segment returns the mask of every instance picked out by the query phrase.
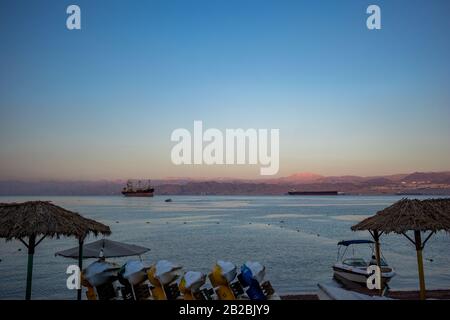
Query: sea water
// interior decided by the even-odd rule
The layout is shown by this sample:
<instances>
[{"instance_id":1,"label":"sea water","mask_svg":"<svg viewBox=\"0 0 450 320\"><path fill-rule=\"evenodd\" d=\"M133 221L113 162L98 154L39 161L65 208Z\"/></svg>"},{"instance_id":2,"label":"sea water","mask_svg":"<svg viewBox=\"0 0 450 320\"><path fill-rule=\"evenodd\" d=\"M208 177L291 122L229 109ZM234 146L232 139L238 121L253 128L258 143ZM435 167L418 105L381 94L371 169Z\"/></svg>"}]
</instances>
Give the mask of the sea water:
<instances>
[{"instance_id":1,"label":"sea water","mask_svg":"<svg viewBox=\"0 0 450 320\"><path fill-rule=\"evenodd\" d=\"M54 203L110 226L112 231L110 239L143 246L152 249L142 257L149 263L164 259L180 264L187 270L207 272L211 270L216 260L228 260L240 266L247 261L258 261L266 266L268 278L278 293L316 292L318 283L330 282L332 275L332 266L336 259L338 241L350 239L370 239L369 232L351 232L351 226L400 199L395 196L188 196L172 196L172 202L164 202L167 197L157 196L150 198L127 198L119 196L73 196L67 197L42 196L38 197L0 197L0 202L19 202L31 200L50 200ZM76 260L55 256L55 252L77 246L75 238L46 239L37 247L34 259L32 299L74 299L77 292L66 289L66 270L69 264L77 264ZM25 294L27 251L21 242L0 240L0 299L22 299ZM403 236L390 234L381 236L381 244L384 257L395 269L397 274L390 284L392 289L418 289L416 254L414 246ZM428 289L450 288L450 236L445 233L438 233L429 240L424 251L425 278ZM356 251L368 260L371 254L370 247L363 246ZM110 259L121 263L133 258ZM84 261L85 266L95 260L89 259ZM92 235L87 241L95 241Z\"/></svg>"}]
</instances>

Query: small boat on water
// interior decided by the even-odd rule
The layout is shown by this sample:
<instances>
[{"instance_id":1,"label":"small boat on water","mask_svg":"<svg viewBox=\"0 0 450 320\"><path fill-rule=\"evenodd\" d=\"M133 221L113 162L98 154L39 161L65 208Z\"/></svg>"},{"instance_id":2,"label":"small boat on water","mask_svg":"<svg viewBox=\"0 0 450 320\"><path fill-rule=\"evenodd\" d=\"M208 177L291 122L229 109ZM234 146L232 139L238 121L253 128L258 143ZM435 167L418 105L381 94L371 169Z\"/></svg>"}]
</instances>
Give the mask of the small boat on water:
<instances>
[{"instance_id":1,"label":"small boat on water","mask_svg":"<svg viewBox=\"0 0 450 320\"><path fill-rule=\"evenodd\" d=\"M138 182L136 187L132 180L128 180L126 187L123 188L121 194L127 197L153 197L154 193L154 189L151 185L149 180L146 185L142 186L140 179Z\"/></svg>"},{"instance_id":2,"label":"small boat on water","mask_svg":"<svg viewBox=\"0 0 450 320\"><path fill-rule=\"evenodd\" d=\"M338 242L338 250L337 261L333 266L334 274L334 278L340 282L344 282L348 281L359 284L365 287L367 284L367 279L369 276L367 269L370 265L377 265L374 253L374 242L370 240L347 240ZM386 263L384 258L381 258L381 279L383 287L395 276L395 270ZM362 258L356 255L354 246L359 245L365 245L369 245L372 250L372 259L368 262Z\"/></svg>"}]
</instances>

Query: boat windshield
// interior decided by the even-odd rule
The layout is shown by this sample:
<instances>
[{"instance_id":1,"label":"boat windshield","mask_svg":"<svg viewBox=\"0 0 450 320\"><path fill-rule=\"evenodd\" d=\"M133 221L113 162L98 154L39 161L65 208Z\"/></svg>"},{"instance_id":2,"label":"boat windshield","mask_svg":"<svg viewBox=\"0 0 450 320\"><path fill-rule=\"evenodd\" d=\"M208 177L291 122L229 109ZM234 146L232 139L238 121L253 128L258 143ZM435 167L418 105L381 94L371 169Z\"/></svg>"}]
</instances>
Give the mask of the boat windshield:
<instances>
[{"instance_id":1,"label":"boat windshield","mask_svg":"<svg viewBox=\"0 0 450 320\"><path fill-rule=\"evenodd\" d=\"M343 264L354 267L367 267L367 263L361 258L348 258L350 259L345 259L343 262Z\"/></svg>"}]
</instances>

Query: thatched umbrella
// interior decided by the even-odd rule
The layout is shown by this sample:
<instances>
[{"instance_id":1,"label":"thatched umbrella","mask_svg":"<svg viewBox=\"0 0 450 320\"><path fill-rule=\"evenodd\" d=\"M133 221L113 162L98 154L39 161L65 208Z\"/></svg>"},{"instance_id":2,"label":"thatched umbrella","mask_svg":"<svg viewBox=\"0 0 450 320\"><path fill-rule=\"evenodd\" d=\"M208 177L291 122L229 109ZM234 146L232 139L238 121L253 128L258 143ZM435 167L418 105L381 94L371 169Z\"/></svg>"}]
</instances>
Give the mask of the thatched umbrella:
<instances>
[{"instance_id":1,"label":"thatched umbrella","mask_svg":"<svg viewBox=\"0 0 450 320\"><path fill-rule=\"evenodd\" d=\"M429 199L425 200L407 199L403 199L380 211L375 215L364 220L352 227L352 231L368 230L372 235L376 243L377 253L377 262L380 267L379 246L379 238L382 234L395 233L404 235L410 241L415 245L417 256L420 290L420 298L424 300L426 292L424 274L422 252L426 243L435 232L442 231L450 232L450 199ZM407 233L408 231L414 231L414 240ZM424 232L425 240L421 239Z\"/></svg>"},{"instance_id":2,"label":"thatched umbrella","mask_svg":"<svg viewBox=\"0 0 450 320\"><path fill-rule=\"evenodd\" d=\"M0 237L7 240L17 239L23 243L28 249L27 285L26 288L26 298L28 301L31 297L32 272L33 266L33 258L36 246L46 237L74 236L79 240L80 255L82 258L82 252L83 242L88 233L108 235L112 232L109 227L96 221L89 219L83 217L77 213L70 211L46 201L31 201L22 203L0 203ZM78 292L78 298L81 298L81 289ZM29 242L24 241L27 237ZM78 262L81 263L81 258Z\"/></svg>"}]
</instances>

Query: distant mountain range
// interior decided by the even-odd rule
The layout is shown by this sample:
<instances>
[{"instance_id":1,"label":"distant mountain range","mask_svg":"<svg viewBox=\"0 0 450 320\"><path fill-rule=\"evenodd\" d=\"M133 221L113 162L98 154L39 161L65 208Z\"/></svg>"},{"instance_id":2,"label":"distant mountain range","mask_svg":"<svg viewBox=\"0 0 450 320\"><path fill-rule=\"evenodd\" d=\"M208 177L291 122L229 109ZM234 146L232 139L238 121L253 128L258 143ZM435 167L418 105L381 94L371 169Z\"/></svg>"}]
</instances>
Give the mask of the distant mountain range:
<instances>
[{"instance_id":1,"label":"distant mountain range","mask_svg":"<svg viewBox=\"0 0 450 320\"><path fill-rule=\"evenodd\" d=\"M171 178L155 180L151 181L155 188L155 194L164 195L282 195L291 190L304 191L313 191L334 190L346 194L414 194L437 195L450 195L450 172L416 172L411 174L401 174L382 176L363 177L357 176L324 176L312 173L298 173L285 177L270 179L253 180L222 178L213 179ZM118 195L127 181L121 180L107 181L0 181L0 195Z\"/></svg>"}]
</instances>

